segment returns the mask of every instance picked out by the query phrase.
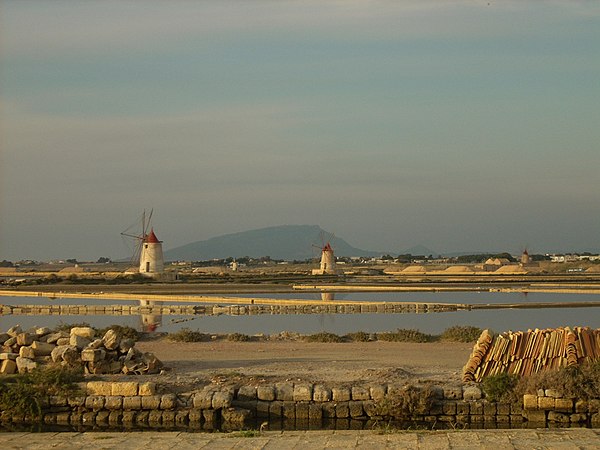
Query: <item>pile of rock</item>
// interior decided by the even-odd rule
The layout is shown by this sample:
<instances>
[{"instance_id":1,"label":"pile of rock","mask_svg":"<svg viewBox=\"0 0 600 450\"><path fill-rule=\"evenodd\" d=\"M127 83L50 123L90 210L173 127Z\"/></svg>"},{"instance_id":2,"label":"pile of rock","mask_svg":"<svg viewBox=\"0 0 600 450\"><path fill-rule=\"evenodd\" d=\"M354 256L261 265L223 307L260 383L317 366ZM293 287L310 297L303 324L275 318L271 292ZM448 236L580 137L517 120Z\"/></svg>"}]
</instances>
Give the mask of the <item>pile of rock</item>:
<instances>
[{"instance_id":1,"label":"pile of rock","mask_svg":"<svg viewBox=\"0 0 600 450\"><path fill-rule=\"evenodd\" d=\"M135 349L135 340L122 337L115 330L109 329L102 337L96 336L96 330L90 327L72 327L69 332L63 331L54 331L46 327L24 330L18 325L4 333L0 333L0 374L27 373L39 366L50 363L54 363L66 366L74 366L83 365L86 373L95 374L150 374L159 372L164 365L151 353L143 353Z\"/></svg>"}]
</instances>

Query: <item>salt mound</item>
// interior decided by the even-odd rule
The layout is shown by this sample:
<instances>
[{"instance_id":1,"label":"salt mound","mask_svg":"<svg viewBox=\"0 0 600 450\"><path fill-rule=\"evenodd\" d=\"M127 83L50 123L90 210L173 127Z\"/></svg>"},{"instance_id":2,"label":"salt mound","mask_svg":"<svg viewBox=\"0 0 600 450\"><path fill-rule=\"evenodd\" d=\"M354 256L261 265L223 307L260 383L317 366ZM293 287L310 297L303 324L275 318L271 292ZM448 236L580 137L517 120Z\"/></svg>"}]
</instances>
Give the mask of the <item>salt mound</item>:
<instances>
[{"instance_id":1,"label":"salt mound","mask_svg":"<svg viewBox=\"0 0 600 450\"><path fill-rule=\"evenodd\" d=\"M443 272L450 273L473 273L473 272L469 267L465 266L459 266L461 265L457 266L450 266Z\"/></svg>"},{"instance_id":2,"label":"salt mound","mask_svg":"<svg viewBox=\"0 0 600 450\"><path fill-rule=\"evenodd\" d=\"M401 271L404 273L425 273L426 271L425 267L421 266L410 266Z\"/></svg>"},{"instance_id":3,"label":"salt mound","mask_svg":"<svg viewBox=\"0 0 600 450\"><path fill-rule=\"evenodd\" d=\"M524 269L524 268L518 265L506 265L497 269L494 273L515 273L524 274L528 272L528 271Z\"/></svg>"}]
</instances>

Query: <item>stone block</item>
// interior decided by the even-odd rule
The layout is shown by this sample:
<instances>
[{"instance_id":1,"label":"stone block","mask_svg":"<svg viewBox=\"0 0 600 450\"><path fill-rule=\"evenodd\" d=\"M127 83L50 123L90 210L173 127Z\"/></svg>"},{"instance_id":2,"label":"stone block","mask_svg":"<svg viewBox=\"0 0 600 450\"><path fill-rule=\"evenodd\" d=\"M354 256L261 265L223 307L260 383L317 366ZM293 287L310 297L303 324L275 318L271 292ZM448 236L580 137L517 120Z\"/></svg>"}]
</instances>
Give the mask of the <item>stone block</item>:
<instances>
[{"instance_id":1,"label":"stone block","mask_svg":"<svg viewBox=\"0 0 600 450\"><path fill-rule=\"evenodd\" d=\"M313 386L310 384L295 384L293 392L293 401L311 401L313 392Z\"/></svg>"},{"instance_id":2,"label":"stone block","mask_svg":"<svg viewBox=\"0 0 600 450\"><path fill-rule=\"evenodd\" d=\"M5 375L14 374L18 371L16 362L10 359L6 359L1 361L0 368L0 374Z\"/></svg>"},{"instance_id":3,"label":"stone block","mask_svg":"<svg viewBox=\"0 0 600 450\"><path fill-rule=\"evenodd\" d=\"M161 396L160 407L160 409L165 410L171 410L176 408L177 404L177 398L175 394L165 394Z\"/></svg>"},{"instance_id":4,"label":"stone block","mask_svg":"<svg viewBox=\"0 0 600 450\"><path fill-rule=\"evenodd\" d=\"M456 404L456 414L459 415L468 415L469 413L470 407L469 402L465 401L457 401Z\"/></svg>"},{"instance_id":5,"label":"stone block","mask_svg":"<svg viewBox=\"0 0 600 450\"><path fill-rule=\"evenodd\" d=\"M179 427L183 427L188 425L189 421L189 411L185 410L175 411L175 425Z\"/></svg>"},{"instance_id":6,"label":"stone block","mask_svg":"<svg viewBox=\"0 0 600 450\"><path fill-rule=\"evenodd\" d=\"M295 419L296 410L295 406L296 406L295 402L291 401L283 401L282 404L282 417L288 419Z\"/></svg>"},{"instance_id":7,"label":"stone block","mask_svg":"<svg viewBox=\"0 0 600 450\"><path fill-rule=\"evenodd\" d=\"M483 395L481 389L477 386L472 385L464 388L463 393L463 399L469 401L473 401L481 399Z\"/></svg>"},{"instance_id":8,"label":"stone block","mask_svg":"<svg viewBox=\"0 0 600 450\"><path fill-rule=\"evenodd\" d=\"M86 338L90 340L94 338L95 336L95 330L91 327L73 327L70 331L70 336L78 336Z\"/></svg>"},{"instance_id":9,"label":"stone block","mask_svg":"<svg viewBox=\"0 0 600 450\"><path fill-rule=\"evenodd\" d=\"M56 345L59 346L66 345L70 345L70 337L61 337L56 341Z\"/></svg>"},{"instance_id":10,"label":"stone block","mask_svg":"<svg viewBox=\"0 0 600 450\"><path fill-rule=\"evenodd\" d=\"M149 415L149 411L139 411L137 412L136 413L135 420L137 425L148 425Z\"/></svg>"},{"instance_id":11,"label":"stone block","mask_svg":"<svg viewBox=\"0 0 600 450\"><path fill-rule=\"evenodd\" d=\"M384 398L387 392L387 385L377 384L375 385L371 385L369 389L371 399L375 401L382 401Z\"/></svg>"},{"instance_id":12,"label":"stone block","mask_svg":"<svg viewBox=\"0 0 600 450\"><path fill-rule=\"evenodd\" d=\"M106 396L105 399L105 408L109 410L115 410L122 409L123 407L123 397L119 396L114 396L110 395L112 396Z\"/></svg>"},{"instance_id":13,"label":"stone block","mask_svg":"<svg viewBox=\"0 0 600 450\"><path fill-rule=\"evenodd\" d=\"M111 389L111 395L124 396L137 396L138 394L139 382L113 382Z\"/></svg>"},{"instance_id":14,"label":"stone block","mask_svg":"<svg viewBox=\"0 0 600 450\"><path fill-rule=\"evenodd\" d=\"M88 339L84 337L77 335L71 335L69 339L69 345L75 347L79 350L83 349L89 345L91 341ZM60 345L59 341L56 343Z\"/></svg>"},{"instance_id":15,"label":"stone block","mask_svg":"<svg viewBox=\"0 0 600 450\"><path fill-rule=\"evenodd\" d=\"M570 422L573 423L582 423L587 422L587 414L583 413L576 413L570 415Z\"/></svg>"},{"instance_id":16,"label":"stone block","mask_svg":"<svg viewBox=\"0 0 600 450\"><path fill-rule=\"evenodd\" d=\"M203 419L205 426L208 425L208 427L214 427L217 421L217 413L215 410L209 409L205 409L203 410L202 411Z\"/></svg>"},{"instance_id":17,"label":"stone block","mask_svg":"<svg viewBox=\"0 0 600 450\"><path fill-rule=\"evenodd\" d=\"M25 332L21 332L23 333L19 333L16 337L16 344L20 346L30 346L34 341L36 337L34 334L27 333Z\"/></svg>"},{"instance_id":18,"label":"stone block","mask_svg":"<svg viewBox=\"0 0 600 450\"><path fill-rule=\"evenodd\" d=\"M19 357L24 358L32 359L32 361L35 357L35 353L33 349L29 346L21 346L19 350Z\"/></svg>"},{"instance_id":19,"label":"stone block","mask_svg":"<svg viewBox=\"0 0 600 450\"><path fill-rule=\"evenodd\" d=\"M85 425L93 425L95 422L96 414L98 414L94 411L87 411L89 412L85 412L82 414L81 423Z\"/></svg>"},{"instance_id":20,"label":"stone block","mask_svg":"<svg viewBox=\"0 0 600 450\"><path fill-rule=\"evenodd\" d=\"M497 412L495 413L498 415L510 415L511 411L510 404L508 403L497 403L496 408Z\"/></svg>"},{"instance_id":21,"label":"stone block","mask_svg":"<svg viewBox=\"0 0 600 450\"><path fill-rule=\"evenodd\" d=\"M156 391L156 383L152 382L146 382L142 383L139 383L138 390L138 395L142 396L146 396L155 395Z\"/></svg>"},{"instance_id":22,"label":"stone block","mask_svg":"<svg viewBox=\"0 0 600 450\"><path fill-rule=\"evenodd\" d=\"M97 362L104 361L106 354L105 350L100 348L96 349L90 348L86 348L81 351L81 360L85 362L91 362L95 363Z\"/></svg>"},{"instance_id":23,"label":"stone block","mask_svg":"<svg viewBox=\"0 0 600 450\"><path fill-rule=\"evenodd\" d=\"M160 406L161 396L159 395L154 395L152 396L140 396L141 401L142 409L147 410L158 410ZM125 398L124 401L125 403Z\"/></svg>"},{"instance_id":24,"label":"stone block","mask_svg":"<svg viewBox=\"0 0 600 450\"><path fill-rule=\"evenodd\" d=\"M301 401L296 403L295 414L296 419L304 420L308 420L309 418L309 403L305 401Z\"/></svg>"},{"instance_id":25,"label":"stone block","mask_svg":"<svg viewBox=\"0 0 600 450\"><path fill-rule=\"evenodd\" d=\"M361 386L353 386L351 390L351 396L352 400L357 401L371 400L370 399L370 392L369 388Z\"/></svg>"},{"instance_id":26,"label":"stone block","mask_svg":"<svg viewBox=\"0 0 600 450\"><path fill-rule=\"evenodd\" d=\"M547 422L546 421L546 411L542 410L525 410L523 413L523 417L524 417L530 422L538 424Z\"/></svg>"},{"instance_id":27,"label":"stone block","mask_svg":"<svg viewBox=\"0 0 600 450\"><path fill-rule=\"evenodd\" d=\"M31 343L31 348L32 348L36 357L41 356L47 356L51 355L52 351L56 346L53 344L46 343L38 341L33 341L32 345Z\"/></svg>"},{"instance_id":28,"label":"stone block","mask_svg":"<svg viewBox=\"0 0 600 450\"><path fill-rule=\"evenodd\" d=\"M563 413L555 411L549 411L547 416L547 420L551 422L560 423L569 423L570 421L570 415L568 414Z\"/></svg>"},{"instance_id":29,"label":"stone block","mask_svg":"<svg viewBox=\"0 0 600 450\"><path fill-rule=\"evenodd\" d=\"M555 401L555 406L554 410L559 412L563 412L572 413L574 408L574 404L572 399L564 398L556 398Z\"/></svg>"},{"instance_id":30,"label":"stone block","mask_svg":"<svg viewBox=\"0 0 600 450\"><path fill-rule=\"evenodd\" d=\"M553 410L555 407L555 399L551 397L538 397L538 408L541 410Z\"/></svg>"},{"instance_id":31,"label":"stone block","mask_svg":"<svg viewBox=\"0 0 600 450\"><path fill-rule=\"evenodd\" d=\"M335 418L336 416L336 404L332 402L324 402L322 403L321 403L323 418Z\"/></svg>"},{"instance_id":32,"label":"stone block","mask_svg":"<svg viewBox=\"0 0 600 450\"><path fill-rule=\"evenodd\" d=\"M229 391L217 391L213 393L212 402L212 408L217 409L230 407L233 400L233 394Z\"/></svg>"},{"instance_id":33,"label":"stone block","mask_svg":"<svg viewBox=\"0 0 600 450\"><path fill-rule=\"evenodd\" d=\"M259 418L268 418L269 416L269 410L270 402L268 402L259 400L257 401L256 402L256 416Z\"/></svg>"},{"instance_id":34,"label":"stone block","mask_svg":"<svg viewBox=\"0 0 600 450\"><path fill-rule=\"evenodd\" d=\"M17 357L20 356L19 353L7 352L2 352L4 353L0 353L0 360L16 360Z\"/></svg>"},{"instance_id":35,"label":"stone block","mask_svg":"<svg viewBox=\"0 0 600 450\"><path fill-rule=\"evenodd\" d=\"M110 329L103 335L102 342L105 348L109 350L116 350L119 346L121 340L119 334L115 330Z\"/></svg>"},{"instance_id":36,"label":"stone block","mask_svg":"<svg viewBox=\"0 0 600 450\"><path fill-rule=\"evenodd\" d=\"M318 421L320 425L320 423L323 417L323 413L322 406L320 403L310 403L309 406L309 420L314 421Z\"/></svg>"},{"instance_id":37,"label":"stone block","mask_svg":"<svg viewBox=\"0 0 600 450\"><path fill-rule=\"evenodd\" d=\"M257 398L257 389L255 386L245 385L239 388L237 395L237 399L241 401L252 400L258 399Z\"/></svg>"},{"instance_id":38,"label":"stone block","mask_svg":"<svg viewBox=\"0 0 600 450\"><path fill-rule=\"evenodd\" d=\"M104 396L92 395L91 395L86 398L85 405L85 407L89 410L98 411L104 408L105 398Z\"/></svg>"},{"instance_id":39,"label":"stone block","mask_svg":"<svg viewBox=\"0 0 600 450\"><path fill-rule=\"evenodd\" d=\"M345 387L336 387L332 388L332 400L335 402L346 402L350 400L351 398L351 393L349 388Z\"/></svg>"},{"instance_id":40,"label":"stone block","mask_svg":"<svg viewBox=\"0 0 600 450\"><path fill-rule=\"evenodd\" d=\"M499 423L507 424L510 423L510 415L508 414L497 414L495 417L496 422Z\"/></svg>"},{"instance_id":41,"label":"stone block","mask_svg":"<svg viewBox=\"0 0 600 450\"><path fill-rule=\"evenodd\" d=\"M162 425L168 427L173 427L175 424L175 420L176 412L173 410L165 410L163 411L162 412Z\"/></svg>"},{"instance_id":42,"label":"stone block","mask_svg":"<svg viewBox=\"0 0 600 450\"><path fill-rule=\"evenodd\" d=\"M483 415L483 404L485 404L481 401L477 401L470 403L469 407L470 409L470 414L473 415Z\"/></svg>"},{"instance_id":43,"label":"stone block","mask_svg":"<svg viewBox=\"0 0 600 450\"><path fill-rule=\"evenodd\" d=\"M363 417L365 414L363 408L363 401L351 401L349 402L348 403L349 413L350 417L354 418Z\"/></svg>"},{"instance_id":44,"label":"stone block","mask_svg":"<svg viewBox=\"0 0 600 450\"><path fill-rule=\"evenodd\" d=\"M157 426L162 424L162 415L163 411L155 409L149 411L148 418L148 425L151 426Z\"/></svg>"},{"instance_id":45,"label":"stone block","mask_svg":"<svg viewBox=\"0 0 600 450\"><path fill-rule=\"evenodd\" d=\"M494 402L486 402L488 401L484 402L483 407L484 407L483 412L485 416L495 416L497 413L497 404Z\"/></svg>"},{"instance_id":46,"label":"stone block","mask_svg":"<svg viewBox=\"0 0 600 450\"><path fill-rule=\"evenodd\" d=\"M523 409L528 410L537 410L538 408L538 398L536 395L532 394L525 394L523 397Z\"/></svg>"},{"instance_id":47,"label":"stone block","mask_svg":"<svg viewBox=\"0 0 600 450\"><path fill-rule=\"evenodd\" d=\"M109 417L110 411L103 410L98 412L95 420L97 425L107 425Z\"/></svg>"},{"instance_id":48,"label":"stone block","mask_svg":"<svg viewBox=\"0 0 600 450\"><path fill-rule=\"evenodd\" d=\"M600 399L592 399L588 400L588 412L593 413L600 412Z\"/></svg>"},{"instance_id":49,"label":"stone block","mask_svg":"<svg viewBox=\"0 0 600 450\"><path fill-rule=\"evenodd\" d=\"M462 386L444 386L443 389L443 394L445 399L455 400L459 400L463 398L463 395Z\"/></svg>"},{"instance_id":50,"label":"stone block","mask_svg":"<svg viewBox=\"0 0 600 450\"><path fill-rule=\"evenodd\" d=\"M280 383L276 383L275 387L276 395L276 399L282 401L293 401L293 396L294 388L293 384L285 382Z\"/></svg>"},{"instance_id":51,"label":"stone block","mask_svg":"<svg viewBox=\"0 0 600 450\"><path fill-rule=\"evenodd\" d=\"M451 401L447 401L442 403L442 413L445 415L456 415L457 409L456 402Z\"/></svg>"},{"instance_id":52,"label":"stone block","mask_svg":"<svg viewBox=\"0 0 600 450\"><path fill-rule=\"evenodd\" d=\"M112 395L112 382L96 381L89 381L86 386L86 391L88 395L101 395L105 396Z\"/></svg>"},{"instance_id":53,"label":"stone block","mask_svg":"<svg viewBox=\"0 0 600 450\"><path fill-rule=\"evenodd\" d=\"M212 406L212 399L214 392L207 389L197 393L193 397L193 404L194 408L205 409L210 409Z\"/></svg>"},{"instance_id":54,"label":"stone block","mask_svg":"<svg viewBox=\"0 0 600 450\"><path fill-rule=\"evenodd\" d=\"M575 401L575 413L587 413L588 411L588 401L579 399Z\"/></svg>"},{"instance_id":55,"label":"stone block","mask_svg":"<svg viewBox=\"0 0 600 450\"><path fill-rule=\"evenodd\" d=\"M135 424L137 411L123 411L122 414L122 422L125 427L131 427Z\"/></svg>"},{"instance_id":56,"label":"stone block","mask_svg":"<svg viewBox=\"0 0 600 450\"><path fill-rule=\"evenodd\" d=\"M131 411L132 410L138 410L142 409L142 399L143 398L138 395L131 397L122 397L123 401L122 400L122 405L123 409Z\"/></svg>"},{"instance_id":57,"label":"stone block","mask_svg":"<svg viewBox=\"0 0 600 450\"><path fill-rule=\"evenodd\" d=\"M275 387L271 385L262 385L257 387L257 396L258 400L267 401L272 401L276 399L276 396Z\"/></svg>"},{"instance_id":58,"label":"stone block","mask_svg":"<svg viewBox=\"0 0 600 450\"><path fill-rule=\"evenodd\" d=\"M344 402L339 402L335 404L335 410L336 418L349 418L350 414L349 407L349 402L347 401L342 401Z\"/></svg>"},{"instance_id":59,"label":"stone block","mask_svg":"<svg viewBox=\"0 0 600 450\"><path fill-rule=\"evenodd\" d=\"M330 389L322 385L315 385L313 389L313 400L316 402L326 402L331 400L332 393Z\"/></svg>"},{"instance_id":60,"label":"stone block","mask_svg":"<svg viewBox=\"0 0 600 450\"><path fill-rule=\"evenodd\" d=\"M18 357L17 357L15 362L16 362L17 369L19 374L27 373L33 371L38 365L36 362L28 358Z\"/></svg>"},{"instance_id":61,"label":"stone block","mask_svg":"<svg viewBox=\"0 0 600 450\"><path fill-rule=\"evenodd\" d=\"M596 428L600 426L600 413L593 413L591 417L591 423L592 427Z\"/></svg>"},{"instance_id":62,"label":"stone block","mask_svg":"<svg viewBox=\"0 0 600 450\"><path fill-rule=\"evenodd\" d=\"M282 418L283 416L283 402L281 401L273 401L269 403L269 417L278 418Z\"/></svg>"},{"instance_id":63,"label":"stone block","mask_svg":"<svg viewBox=\"0 0 600 450\"><path fill-rule=\"evenodd\" d=\"M67 401L68 405L72 408L78 408L84 406L85 404L86 397L84 396L68 396Z\"/></svg>"},{"instance_id":64,"label":"stone block","mask_svg":"<svg viewBox=\"0 0 600 450\"><path fill-rule=\"evenodd\" d=\"M201 424L202 420L203 419L202 410L198 409L199 408L194 408L189 411L188 418L190 424Z\"/></svg>"},{"instance_id":65,"label":"stone block","mask_svg":"<svg viewBox=\"0 0 600 450\"><path fill-rule=\"evenodd\" d=\"M11 337L15 337L15 339L17 335L23 332L22 327L19 325L15 325L8 330L6 334L7 334Z\"/></svg>"}]
</instances>

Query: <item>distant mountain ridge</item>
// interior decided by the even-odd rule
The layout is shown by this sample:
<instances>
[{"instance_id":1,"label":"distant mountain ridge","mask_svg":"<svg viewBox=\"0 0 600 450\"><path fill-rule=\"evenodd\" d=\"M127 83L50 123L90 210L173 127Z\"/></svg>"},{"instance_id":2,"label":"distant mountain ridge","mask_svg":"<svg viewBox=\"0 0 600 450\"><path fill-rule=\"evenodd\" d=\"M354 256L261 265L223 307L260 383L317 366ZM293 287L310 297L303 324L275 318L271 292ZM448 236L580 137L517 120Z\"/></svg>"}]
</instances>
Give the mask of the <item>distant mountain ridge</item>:
<instances>
[{"instance_id":1,"label":"distant mountain ridge","mask_svg":"<svg viewBox=\"0 0 600 450\"><path fill-rule=\"evenodd\" d=\"M321 236L330 236L332 234L315 225L281 225L219 236L206 240L194 242L165 251L164 256L166 261L174 261L178 260L191 261L214 259L221 259L231 257L238 258L246 256L253 257L269 256L273 259L292 260L303 260L319 256L319 251L312 246L321 244ZM359 256L363 257L380 256L381 252L364 250L354 247L341 238L333 236L330 241L336 256Z\"/></svg>"}]
</instances>

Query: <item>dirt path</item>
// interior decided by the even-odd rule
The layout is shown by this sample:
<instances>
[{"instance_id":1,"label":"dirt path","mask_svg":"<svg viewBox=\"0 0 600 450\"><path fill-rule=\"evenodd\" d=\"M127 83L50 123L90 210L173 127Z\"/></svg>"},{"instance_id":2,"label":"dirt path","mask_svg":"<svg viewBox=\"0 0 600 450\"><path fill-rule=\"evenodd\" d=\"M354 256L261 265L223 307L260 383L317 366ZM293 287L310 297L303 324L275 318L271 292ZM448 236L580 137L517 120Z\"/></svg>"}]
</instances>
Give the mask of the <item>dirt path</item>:
<instances>
[{"instance_id":1,"label":"dirt path","mask_svg":"<svg viewBox=\"0 0 600 450\"><path fill-rule=\"evenodd\" d=\"M175 343L164 339L138 342L136 346L139 350L152 352L172 370L157 377L157 381L178 385L184 390L198 384L217 380L221 382L236 381L263 381L300 380L312 382L412 382L429 380L439 382L460 381L463 365L467 362L473 344L453 343L410 343L377 341L371 342L336 343L311 343L296 341L231 342L225 341L190 343Z\"/></svg>"}]
</instances>

